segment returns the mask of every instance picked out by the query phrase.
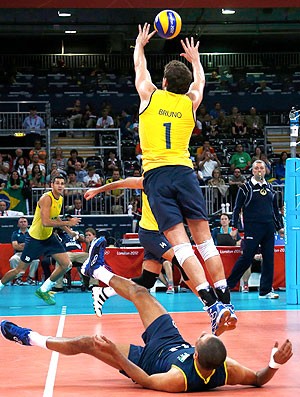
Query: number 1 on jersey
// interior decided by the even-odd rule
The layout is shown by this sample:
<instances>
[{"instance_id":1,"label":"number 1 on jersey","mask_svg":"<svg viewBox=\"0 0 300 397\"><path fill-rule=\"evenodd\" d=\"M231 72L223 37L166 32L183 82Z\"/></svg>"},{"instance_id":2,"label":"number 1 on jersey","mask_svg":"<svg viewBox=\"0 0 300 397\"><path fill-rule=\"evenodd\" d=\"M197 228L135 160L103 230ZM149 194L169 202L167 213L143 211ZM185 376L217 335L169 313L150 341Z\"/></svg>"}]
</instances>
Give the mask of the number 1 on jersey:
<instances>
[{"instance_id":1,"label":"number 1 on jersey","mask_svg":"<svg viewBox=\"0 0 300 397\"><path fill-rule=\"evenodd\" d=\"M171 123L164 123L163 125L165 128L166 144L166 149L171 149Z\"/></svg>"}]
</instances>

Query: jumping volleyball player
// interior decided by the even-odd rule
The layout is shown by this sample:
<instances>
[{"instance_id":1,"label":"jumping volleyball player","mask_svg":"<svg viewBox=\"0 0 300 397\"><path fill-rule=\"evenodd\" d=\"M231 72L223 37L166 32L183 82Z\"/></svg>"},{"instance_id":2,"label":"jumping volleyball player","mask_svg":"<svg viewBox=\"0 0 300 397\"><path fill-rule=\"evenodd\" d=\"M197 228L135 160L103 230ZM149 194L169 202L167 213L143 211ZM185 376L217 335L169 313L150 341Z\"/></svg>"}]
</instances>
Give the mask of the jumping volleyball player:
<instances>
[{"instance_id":1,"label":"jumping volleyball player","mask_svg":"<svg viewBox=\"0 0 300 397\"><path fill-rule=\"evenodd\" d=\"M149 33L150 25L146 23L142 29L140 25L134 52L134 60L136 76L136 87L141 100L140 107L139 130L141 145L143 151L144 189L159 227L173 247L178 262L193 283L210 316L213 330L220 329L237 321L234 309L230 302L230 292L228 288L220 255L213 242L210 231L203 196L195 175L193 171L193 166L189 157L188 144L195 122L195 112L202 100L205 81L204 72L200 62L198 48L200 43L194 44L194 39L181 41L184 51L181 55L192 64L194 81L192 83L192 75L188 68L181 62L173 61L166 65L162 85L164 90L158 90L156 86L152 83L144 52L144 47L156 32ZM197 247L207 266L214 282L214 289L210 286L206 279L204 270L196 256L184 228L183 220L185 217ZM97 268L103 266L104 254L104 242L100 239L91 254L90 263L94 260L93 266L89 268L90 274L97 278ZM97 254L98 261L94 262Z\"/></svg>"}]
</instances>

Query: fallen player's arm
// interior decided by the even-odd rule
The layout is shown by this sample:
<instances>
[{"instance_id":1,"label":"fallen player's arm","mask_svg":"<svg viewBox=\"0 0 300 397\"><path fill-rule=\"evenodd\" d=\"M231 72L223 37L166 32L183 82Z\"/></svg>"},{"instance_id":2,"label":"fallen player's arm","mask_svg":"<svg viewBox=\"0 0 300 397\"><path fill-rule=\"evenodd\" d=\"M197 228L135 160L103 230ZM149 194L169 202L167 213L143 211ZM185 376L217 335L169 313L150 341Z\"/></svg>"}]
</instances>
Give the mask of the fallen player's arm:
<instances>
[{"instance_id":1,"label":"fallen player's arm","mask_svg":"<svg viewBox=\"0 0 300 397\"><path fill-rule=\"evenodd\" d=\"M286 363L293 355L291 342L287 340L278 348L278 342L276 342L272 350L269 365L266 367L256 372L248 368L243 366L236 361L228 357L226 360L228 371L228 379L227 384L232 385L240 384L245 385L261 386L265 384L271 380L281 365Z\"/></svg>"},{"instance_id":2,"label":"fallen player's arm","mask_svg":"<svg viewBox=\"0 0 300 397\"><path fill-rule=\"evenodd\" d=\"M98 194L116 189L126 189L124 188L133 189L143 189L143 177L128 177L128 178L109 183L97 188L88 189L84 196L85 200L89 200L94 197Z\"/></svg>"}]
</instances>

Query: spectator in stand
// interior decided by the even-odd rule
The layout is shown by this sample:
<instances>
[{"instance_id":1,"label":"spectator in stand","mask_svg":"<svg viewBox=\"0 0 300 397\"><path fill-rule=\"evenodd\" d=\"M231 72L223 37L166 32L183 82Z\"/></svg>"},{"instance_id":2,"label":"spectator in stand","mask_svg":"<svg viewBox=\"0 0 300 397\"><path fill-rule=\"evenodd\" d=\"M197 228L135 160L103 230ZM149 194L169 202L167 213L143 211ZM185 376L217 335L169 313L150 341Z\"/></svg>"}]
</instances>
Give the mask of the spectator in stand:
<instances>
[{"instance_id":1,"label":"spectator in stand","mask_svg":"<svg viewBox=\"0 0 300 397\"><path fill-rule=\"evenodd\" d=\"M53 152L52 157L50 161L50 167L53 163L57 164L57 168L62 170L66 170L67 168L67 160L64 156L63 151L61 148L62 147L56 147Z\"/></svg>"},{"instance_id":2,"label":"spectator in stand","mask_svg":"<svg viewBox=\"0 0 300 397\"><path fill-rule=\"evenodd\" d=\"M75 128L81 128L82 118L82 116L81 103L79 99L76 99L73 106L72 107L68 107L66 108L69 124L69 129L71 130ZM74 136L74 132L72 130L71 132L71 136Z\"/></svg>"},{"instance_id":3,"label":"spectator in stand","mask_svg":"<svg viewBox=\"0 0 300 397\"><path fill-rule=\"evenodd\" d=\"M282 151L284 152L281 152L279 160L275 167L274 174L275 172L275 178L277 178L273 181L271 182L274 184L284 184L285 180L286 165L286 161L288 157L289 157L287 152L286 151Z\"/></svg>"},{"instance_id":4,"label":"spectator in stand","mask_svg":"<svg viewBox=\"0 0 300 397\"><path fill-rule=\"evenodd\" d=\"M213 203L214 211L218 211L220 208L222 203L226 202L226 198L228 187L225 182L225 181L222 177L221 171L219 168L215 168L212 172L212 177L208 181L208 186L212 187L216 187L213 190Z\"/></svg>"},{"instance_id":5,"label":"spectator in stand","mask_svg":"<svg viewBox=\"0 0 300 397\"><path fill-rule=\"evenodd\" d=\"M209 113L212 118L214 119L218 119L220 114L220 112L222 112L226 113L222 108L221 103L219 102L215 102L213 110L212 108Z\"/></svg>"},{"instance_id":6,"label":"spectator in stand","mask_svg":"<svg viewBox=\"0 0 300 397\"><path fill-rule=\"evenodd\" d=\"M103 179L100 175L96 173L96 169L95 166L91 166L87 169L88 173L84 178L84 185L89 188L95 187L99 187L103 185Z\"/></svg>"},{"instance_id":7,"label":"spectator in stand","mask_svg":"<svg viewBox=\"0 0 300 397\"><path fill-rule=\"evenodd\" d=\"M228 214L224 213L222 213L220 217L220 227L215 227L212 231L212 237L216 246L218 246L218 234L229 234L232 238L235 243L231 245L241 246L241 237L239 234L237 229L233 230L233 229L230 225L230 219Z\"/></svg>"},{"instance_id":8,"label":"spectator in stand","mask_svg":"<svg viewBox=\"0 0 300 397\"><path fill-rule=\"evenodd\" d=\"M36 165L40 165L39 166L43 176L45 176L46 172L46 170L44 164L40 163L40 160L38 154L33 154L32 158L32 162L28 165L27 169L28 179L31 174L34 166Z\"/></svg>"},{"instance_id":9,"label":"spectator in stand","mask_svg":"<svg viewBox=\"0 0 300 397\"><path fill-rule=\"evenodd\" d=\"M45 124L43 120L40 116L37 115L37 107L32 105L29 110L29 115L25 118L23 123L23 127L26 131L26 144L31 147L33 146L36 139L41 139L41 130L45 129Z\"/></svg>"},{"instance_id":10,"label":"spectator in stand","mask_svg":"<svg viewBox=\"0 0 300 397\"><path fill-rule=\"evenodd\" d=\"M231 197L231 201L233 206L234 206L235 201L239 187L246 181L246 179L242 174L240 168L236 167L233 172L233 176L232 174L229 178L229 193Z\"/></svg>"},{"instance_id":11,"label":"spectator in stand","mask_svg":"<svg viewBox=\"0 0 300 397\"><path fill-rule=\"evenodd\" d=\"M23 180L21 178L16 170L13 170L12 173L11 173L7 183L7 189L18 190L23 188L24 184Z\"/></svg>"},{"instance_id":12,"label":"spectator in stand","mask_svg":"<svg viewBox=\"0 0 300 397\"><path fill-rule=\"evenodd\" d=\"M27 181L27 168L26 164L25 159L24 157L18 157L16 160L15 166L14 166L16 171L17 171L19 175L22 179L23 181Z\"/></svg>"},{"instance_id":13,"label":"spectator in stand","mask_svg":"<svg viewBox=\"0 0 300 397\"><path fill-rule=\"evenodd\" d=\"M37 164L32 168L32 172L28 177L29 186L32 188L44 188L45 186L45 177L42 172L39 164Z\"/></svg>"},{"instance_id":14,"label":"spectator in stand","mask_svg":"<svg viewBox=\"0 0 300 397\"><path fill-rule=\"evenodd\" d=\"M201 104L198 109L197 112L197 118L201 123L202 124L204 123L206 119L209 114L207 111L207 109L205 105L203 104Z\"/></svg>"},{"instance_id":15,"label":"spectator in stand","mask_svg":"<svg viewBox=\"0 0 300 397\"><path fill-rule=\"evenodd\" d=\"M31 149L29 153L29 158L31 162L32 160L33 154L37 154L39 158L39 162L43 164L46 164L47 154L46 150L41 146L41 141L40 139L36 139L34 142L34 146L33 149Z\"/></svg>"},{"instance_id":16,"label":"spectator in stand","mask_svg":"<svg viewBox=\"0 0 300 397\"><path fill-rule=\"evenodd\" d=\"M258 115L255 107L251 107L249 112L249 116L248 114L245 119L247 126L249 136L253 138L254 139L257 137L263 137L264 135L264 130L263 132L264 124L262 118Z\"/></svg>"},{"instance_id":17,"label":"spectator in stand","mask_svg":"<svg viewBox=\"0 0 300 397\"><path fill-rule=\"evenodd\" d=\"M230 114L226 117L227 119L227 125L232 126L238 116L241 115L241 114L237 106L233 106L231 109L231 110Z\"/></svg>"},{"instance_id":18,"label":"spectator in stand","mask_svg":"<svg viewBox=\"0 0 300 397\"><path fill-rule=\"evenodd\" d=\"M24 165L27 167L29 164L29 160L28 158L24 156L24 153L22 148L18 148L15 150L15 154L13 158L13 162L12 165L13 169L16 169L16 165L18 161L18 159L23 158L24 160Z\"/></svg>"},{"instance_id":19,"label":"spectator in stand","mask_svg":"<svg viewBox=\"0 0 300 397\"><path fill-rule=\"evenodd\" d=\"M6 203L6 201L2 200L0 202L0 216L9 216L7 217L16 216L21 216L25 215L22 213L24 212L18 211L11 210L6 208L9 207L9 203Z\"/></svg>"},{"instance_id":20,"label":"spectator in stand","mask_svg":"<svg viewBox=\"0 0 300 397\"><path fill-rule=\"evenodd\" d=\"M197 148L196 156L196 160L197 164L204 159L206 151L209 150L211 154L214 154L215 152L214 148L211 145L209 141L210 140L204 140L202 146Z\"/></svg>"},{"instance_id":21,"label":"spectator in stand","mask_svg":"<svg viewBox=\"0 0 300 397\"><path fill-rule=\"evenodd\" d=\"M117 118L117 127L119 127L121 131L121 135L122 139L134 138L132 136L132 132L130 129L130 127L132 123L132 117L129 113L128 109L125 109L125 108L121 111L121 115L118 117Z\"/></svg>"},{"instance_id":22,"label":"spectator in stand","mask_svg":"<svg viewBox=\"0 0 300 397\"><path fill-rule=\"evenodd\" d=\"M82 124L83 128L96 128L97 116L91 104L87 103L89 104L86 104L82 119Z\"/></svg>"},{"instance_id":23,"label":"spectator in stand","mask_svg":"<svg viewBox=\"0 0 300 397\"><path fill-rule=\"evenodd\" d=\"M119 169L121 166L120 160L116 157L116 153L114 150L110 150L108 155L109 156L104 159L104 170L106 177L111 176L112 176L113 170L117 168Z\"/></svg>"},{"instance_id":24,"label":"spectator in stand","mask_svg":"<svg viewBox=\"0 0 300 397\"><path fill-rule=\"evenodd\" d=\"M101 129L115 128L114 127L114 122L113 118L109 115L109 111L108 108L103 108L101 112L101 117L99 117L96 123L96 128ZM97 146L99 146L101 142L100 141L100 137L101 133L95 132L95 137L96 141L95 142Z\"/></svg>"},{"instance_id":25,"label":"spectator in stand","mask_svg":"<svg viewBox=\"0 0 300 397\"><path fill-rule=\"evenodd\" d=\"M76 149L72 149L70 152L70 156L67 162L68 169L72 168L73 171L76 162L80 162L82 167L86 166L85 165L84 159L80 156L78 155L78 151Z\"/></svg>"},{"instance_id":26,"label":"spectator in stand","mask_svg":"<svg viewBox=\"0 0 300 397\"><path fill-rule=\"evenodd\" d=\"M258 146L257 145L254 149L254 152L251 158L251 160L252 164L255 160L260 160L261 158L261 154L262 156L263 151L262 147Z\"/></svg>"},{"instance_id":27,"label":"spectator in stand","mask_svg":"<svg viewBox=\"0 0 300 397\"><path fill-rule=\"evenodd\" d=\"M246 137L247 133L247 125L242 115L237 115L237 116L234 122L232 123L231 128L232 135L233 139L237 139L241 137Z\"/></svg>"},{"instance_id":28,"label":"spectator in stand","mask_svg":"<svg viewBox=\"0 0 300 397\"><path fill-rule=\"evenodd\" d=\"M81 164L78 160L74 165L74 169L76 176L76 181L79 182L84 182L84 178L87 174L87 171L83 168L82 163Z\"/></svg>"},{"instance_id":29,"label":"spectator in stand","mask_svg":"<svg viewBox=\"0 0 300 397\"><path fill-rule=\"evenodd\" d=\"M51 184L52 178L55 176L61 175L65 177L66 180L67 176L67 173L63 170L59 168L58 167L57 163L53 162L54 163L51 163L50 171L48 175L47 175L45 179L45 183L47 184L47 187L52 187L50 186Z\"/></svg>"},{"instance_id":30,"label":"spectator in stand","mask_svg":"<svg viewBox=\"0 0 300 397\"><path fill-rule=\"evenodd\" d=\"M273 165L272 164L265 153L261 153L260 159L265 162L266 168L266 173L265 177L266 181L271 182L272 176Z\"/></svg>"},{"instance_id":31,"label":"spectator in stand","mask_svg":"<svg viewBox=\"0 0 300 397\"><path fill-rule=\"evenodd\" d=\"M139 139L138 138L135 148L135 152L136 158L138 161L141 166L142 160L142 151Z\"/></svg>"},{"instance_id":32,"label":"spectator in stand","mask_svg":"<svg viewBox=\"0 0 300 397\"><path fill-rule=\"evenodd\" d=\"M110 214L111 213L116 213L121 211L121 207L123 207L124 190L122 189L116 189L109 191L105 192L106 212L106 213ZM117 181L122 179L120 175L120 172L118 168L115 168L112 173L112 177L106 180L106 184Z\"/></svg>"},{"instance_id":33,"label":"spectator in stand","mask_svg":"<svg viewBox=\"0 0 300 397\"><path fill-rule=\"evenodd\" d=\"M11 269L15 269L20 261L21 255L25 245L25 239L28 234L28 220L24 217L19 217L17 225L19 230L13 231L11 239L12 246L14 250L14 254L9 260ZM35 285L35 278L39 263L39 259L34 259L30 264L27 280L24 284L31 285ZM16 285L24 285L22 280L23 274L19 274L13 284Z\"/></svg>"},{"instance_id":34,"label":"spectator in stand","mask_svg":"<svg viewBox=\"0 0 300 397\"><path fill-rule=\"evenodd\" d=\"M245 171L249 169L251 165L251 158L249 154L250 153L245 152L241 143L238 143L235 147L235 152L230 159L230 162L231 170L233 170L236 168L240 168L240 170Z\"/></svg>"},{"instance_id":35,"label":"spectator in stand","mask_svg":"<svg viewBox=\"0 0 300 397\"><path fill-rule=\"evenodd\" d=\"M216 154L217 153L211 153L209 149L209 148L204 152L204 156L203 160L200 160L199 165L199 170L202 172L204 181L206 182L210 179L212 178L212 174L214 170L218 167L221 167L221 164Z\"/></svg>"},{"instance_id":36,"label":"spectator in stand","mask_svg":"<svg viewBox=\"0 0 300 397\"><path fill-rule=\"evenodd\" d=\"M0 153L0 170L1 172L2 164L4 163L8 163L9 167L9 171L11 171L13 167L13 160L10 154L6 153L2 153L1 155Z\"/></svg>"},{"instance_id":37,"label":"spectator in stand","mask_svg":"<svg viewBox=\"0 0 300 397\"><path fill-rule=\"evenodd\" d=\"M78 215L76 216L83 215L88 215L88 213L87 211L83 209L83 202L81 198L80 197L76 197L73 202L73 206L69 207L68 208L67 210L68 214L73 215Z\"/></svg>"},{"instance_id":38,"label":"spectator in stand","mask_svg":"<svg viewBox=\"0 0 300 397\"><path fill-rule=\"evenodd\" d=\"M68 179L66 185L65 183L65 188L64 193L67 200L67 206L71 206L76 198L83 195L86 187L84 183L76 181L76 175L74 170L70 169L68 173Z\"/></svg>"},{"instance_id":39,"label":"spectator in stand","mask_svg":"<svg viewBox=\"0 0 300 397\"><path fill-rule=\"evenodd\" d=\"M255 89L255 93L259 93L268 92L272 91L272 88L268 86L267 85L266 81L263 80L259 82L259 86Z\"/></svg>"},{"instance_id":40,"label":"spectator in stand","mask_svg":"<svg viewBox=\"0 0 300 397\"><path fill-rule=\"evenodd\" d=\"M226 116L225 112L221 111L218 120L217 118L218 130L219 135L221 133L227 135L229 131L228 120Z\"/></svg>"},{"instance_id":41,"label":"spectator in stand","mask_svg":"<svg viewBox=\"0 0 300 397\"><path fill-rule=\"evenodd\" d=\"M10 176L10 171L9 173L10 168L9 163L5 162L3 162L1 167L0 170L0 190L6 187Z\"/></svg>"}]
</instances>

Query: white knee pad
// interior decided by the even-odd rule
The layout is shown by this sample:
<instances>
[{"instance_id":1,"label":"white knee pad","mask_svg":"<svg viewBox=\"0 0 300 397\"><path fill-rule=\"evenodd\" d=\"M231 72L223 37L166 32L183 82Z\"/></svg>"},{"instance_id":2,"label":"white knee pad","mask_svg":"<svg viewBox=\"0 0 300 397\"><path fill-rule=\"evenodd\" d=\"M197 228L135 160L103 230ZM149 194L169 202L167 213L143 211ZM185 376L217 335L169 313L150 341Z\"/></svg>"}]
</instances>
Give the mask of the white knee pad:
<instances>
[{"instance_id":1,"label":"white knee pad","mask_svg":"<svg viewBox=\"0 0 300 397\"><path fill-rule=\"evenodd\" d=\"M183 243L173 247L175 255L178 261L180 266L182 267L186 259L190 257L195 255L192 247L190 243Z\"/></svg>"},{"instance_id":2,"label":"white knee pad","mask_svg":"<svg viewBox=\"0 0 300 397\"><path fill-rule=\"evenodd\" d=\"M212 237L211 239L205 241L197 246L197 248L201 255L204 261L208 260L209 259L214 256L218 256L219 254L219 253L215 245L214 244Z\"/></svg>"}]
</instances>

